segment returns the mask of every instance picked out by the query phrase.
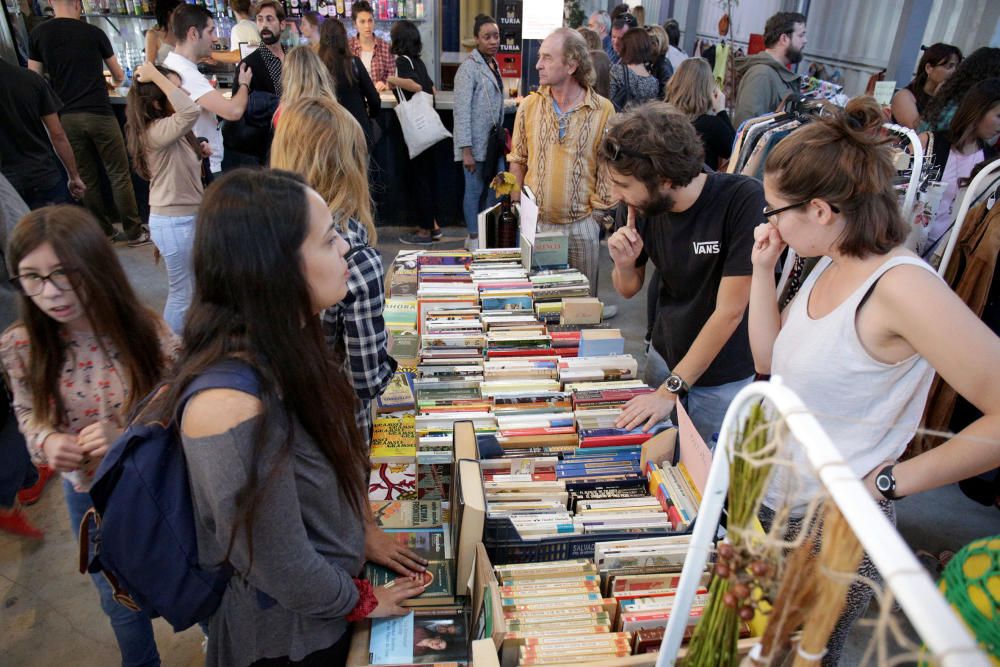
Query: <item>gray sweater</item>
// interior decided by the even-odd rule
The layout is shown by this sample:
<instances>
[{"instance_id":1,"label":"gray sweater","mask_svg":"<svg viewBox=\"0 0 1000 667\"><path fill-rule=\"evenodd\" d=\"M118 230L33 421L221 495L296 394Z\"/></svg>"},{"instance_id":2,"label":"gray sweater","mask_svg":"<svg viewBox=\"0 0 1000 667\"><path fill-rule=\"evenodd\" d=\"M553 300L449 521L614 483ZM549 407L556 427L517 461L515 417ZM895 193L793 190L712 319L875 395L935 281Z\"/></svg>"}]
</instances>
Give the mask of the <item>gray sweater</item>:
<instances>
[{"instance_id":1,"label":"gray sweater","mask_svg":"<svg viewBox=\"0 0 1000 667\"><path fill-rule=\"evenodd\" d=\"M494 74L478 49L473 49L466 61L462 63L455 75L454 86L454 161L462 161L462 148L471 146L474 159L478 162L482 162L486 159L492 128L503 122L503 93Z\"/></svg>"},{"instance_id":2,"label":"gray sweater","mask_svg":"<svg viewBox=\"0 0 1000 667\"><path fill-rule=\"evenodd\" d=\"M737 127L746 120L774 111L784 98L790 94L798 94L800 90L800 76L786 68L766 51L737 61L736 67L742 74L740 80L733 118L733 122Z\"/></svg>"},{"instance_id":3,"label":"gray sweater","mask_svg":"<svg viewBox=\"0 0 1000 667\"><path fill-rule=\"evenodd\" d=\"M294 662L334 644L348 628L345 617L356 606L359 596L352 578L360 575L364 560L364 531L362 519L348 509L334 470L309 436L299 426L294 434L292 455L283 463L258 506L253 532L253 564L250 570L246 536L240 530L229 559L238 574L232 578L219 608L210 619L206 667L242 667L260 659L289 656ZM238 520L236 495L245 484L250 467L255 419L249 420L222 434L201 438L182 437L192 487L200 562L216 566L225 558L233 523ZM258 463L264 480L279 450L283 434L279 426ZM277 602L264 609L257 599L260 590Z\"/></svg>"}]
</instances>

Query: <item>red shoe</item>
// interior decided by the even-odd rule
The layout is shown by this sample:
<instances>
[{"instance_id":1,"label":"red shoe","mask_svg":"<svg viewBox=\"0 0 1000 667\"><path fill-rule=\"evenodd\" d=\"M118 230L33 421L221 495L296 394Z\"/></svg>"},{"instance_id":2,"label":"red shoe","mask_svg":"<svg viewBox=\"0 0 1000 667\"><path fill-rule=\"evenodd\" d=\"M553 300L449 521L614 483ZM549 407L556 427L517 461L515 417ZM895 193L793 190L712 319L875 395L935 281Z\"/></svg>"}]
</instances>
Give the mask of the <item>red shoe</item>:
<instances>
[{"instance_id":1,"label":"red shoe","mask_svg":"<svg viewBox=\"0 0 1000 667\"><path fill-rule=\"evenodd\" d=\"M31 525L26 517L19 507L11 510L0 510L0 531L2 531L32 539L41 540L44 536L44 532Z\"/></svg>"},{"instance_id":2,"label":"red shoe","mask_svg":"<svg viewBox=\"0 0 1000 667\"><path fill-rule=\"evenodd\" d=\"M22 506L29 506L34 504L39 500L47 481L56 473L50 466L38 466L38 471L39 477L35 484L18 492L17 497Z\"/></svg>"}]
</instances>

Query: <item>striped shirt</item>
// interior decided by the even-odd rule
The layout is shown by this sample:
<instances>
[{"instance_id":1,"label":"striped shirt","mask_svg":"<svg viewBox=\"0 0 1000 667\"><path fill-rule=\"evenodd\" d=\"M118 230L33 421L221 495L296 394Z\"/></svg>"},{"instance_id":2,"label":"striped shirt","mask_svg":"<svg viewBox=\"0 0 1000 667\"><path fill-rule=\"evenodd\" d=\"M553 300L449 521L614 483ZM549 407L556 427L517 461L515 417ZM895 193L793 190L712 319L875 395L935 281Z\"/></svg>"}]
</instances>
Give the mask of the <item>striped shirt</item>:
<instances>
[{"instance_id":1,"label":"striped shirt","mask_svg":"<svg viewBox=\"0 0 1000 667\"><path fill-rule=\"evenodd\" d=\"M524 184L531 188L539 203L539 221L556 224L569 224L590 215L593 210L611 208L615 203L611 195L607 168L598 160L598 148L609 119L615 112L612 103L591 89L587 90L580 105L564 114L557 114L549 86L542 86L539 91L528 96L519 106L516 117L509 161L526 165Z\"/></svg>"}]
</instances>

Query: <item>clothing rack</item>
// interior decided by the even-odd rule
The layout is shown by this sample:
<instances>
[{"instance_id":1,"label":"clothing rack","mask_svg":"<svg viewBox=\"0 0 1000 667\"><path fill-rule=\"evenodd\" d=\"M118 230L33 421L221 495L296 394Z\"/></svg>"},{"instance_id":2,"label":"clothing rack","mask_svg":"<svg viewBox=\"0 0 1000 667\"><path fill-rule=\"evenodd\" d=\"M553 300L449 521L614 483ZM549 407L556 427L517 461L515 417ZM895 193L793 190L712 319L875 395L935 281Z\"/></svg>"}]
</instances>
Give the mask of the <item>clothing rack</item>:
<instances>
[{"instance_id":1,"label":"clothing rack","mask_svg":"<svg viewBox=\"0 0 1000 667\"><path fill-rule=\"evenodd\" d=\"M910 142L913 157L910 178L903 204L904 217L910 215L915 203L920 184L925 156L923 147L915 131L906 127L891 123L885 123L882 127L891 132L904 137ZM789 249L777 288L777 294L781 294L790 275L796 256L793 250ZM954 239L958 237L953 234Z\"/></svg>"},{"instance_id":2,"label":"clothing rack","mask_svg":"<svg viewBox=\"0 0 1000 667\"><path fill-rule=\"evenodd\" d=\"M804 449L810 464L849 524L926 646L948 667L988 667L988 660L892 524L887 519L861 481L857 478L814 416L808 411L799 398L775 376L768 382L755 382L739 391L726 413L710 470L672 610L655 667L673 667L683 638L694 596L709 557L729 485L729 466L735 441L752 406L766 399Z\"/></svg>"},{"instance_id":3,"label":"clothing rack","mask_svg":"<svg viewBox=\"0 0 1000 667\"><path fill-rule=\"evenodd\" d=\"M983 167L968 186L956 219L951 230L950 236L937 271L939 276L944 277L946 271L959 239L961 229L971 206L982 193L980 189L990 176L1000 169L1000 158Z\"/></svg>"}]
</instances>

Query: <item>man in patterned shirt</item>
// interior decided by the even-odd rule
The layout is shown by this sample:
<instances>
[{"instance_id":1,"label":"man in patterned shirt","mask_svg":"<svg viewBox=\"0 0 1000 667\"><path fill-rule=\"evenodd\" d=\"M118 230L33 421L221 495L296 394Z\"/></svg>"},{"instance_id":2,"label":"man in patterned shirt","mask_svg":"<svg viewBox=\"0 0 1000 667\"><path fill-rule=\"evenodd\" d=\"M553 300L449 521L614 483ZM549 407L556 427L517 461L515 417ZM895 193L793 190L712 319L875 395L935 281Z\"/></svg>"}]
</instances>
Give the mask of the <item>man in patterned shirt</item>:
<instances>
[{"instance_id":1,"label":"man in patterned shirt","mask_svg":"<svg viewBox=\"0 0 1000 667\"><path fill-rule=\"evenodd\" d=\"M539 208L538 231L560 231L569 237L569 264L589 278L591 295L597 294L600 239L600 226L594 212L611 208L615 203L611 193L607 169L598 159L598 148L608 120L614 113L613 104L593 90L594 71L586 43L576 31L560 27L542 42L536 67L539 73L540 88L521 103L516 115L511 152L508 156L510 167L520 186L527 185L535 195ZM617 309L612 306L605 308L605 317L611 317ZM519 189L512 196L513 201L520 201Z\"/></svg>"}]
</instances>

